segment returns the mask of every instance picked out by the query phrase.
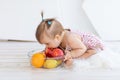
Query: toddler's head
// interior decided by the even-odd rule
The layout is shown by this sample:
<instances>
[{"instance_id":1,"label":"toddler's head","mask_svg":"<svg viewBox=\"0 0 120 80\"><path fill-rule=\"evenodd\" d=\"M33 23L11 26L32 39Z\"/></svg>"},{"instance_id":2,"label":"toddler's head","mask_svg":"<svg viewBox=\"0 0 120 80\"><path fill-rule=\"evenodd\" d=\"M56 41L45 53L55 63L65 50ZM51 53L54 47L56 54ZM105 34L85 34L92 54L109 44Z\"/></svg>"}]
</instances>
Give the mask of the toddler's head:
<instances>
[{"instance_id":1,"label":"toddler's head","mask_svg":"<svg viewBox=\"0 0 120 80\"><path fill-rule=\"evenodd\" d=\"M60 22L53 18L51 19L46 19L42 20L42 21L38 26L36 32L36 38L39 43L44 44L47 46L45 47L54 48L55 48L59 46L61 42L64 35L64 29Z\"/></svg>"}]
</instances>

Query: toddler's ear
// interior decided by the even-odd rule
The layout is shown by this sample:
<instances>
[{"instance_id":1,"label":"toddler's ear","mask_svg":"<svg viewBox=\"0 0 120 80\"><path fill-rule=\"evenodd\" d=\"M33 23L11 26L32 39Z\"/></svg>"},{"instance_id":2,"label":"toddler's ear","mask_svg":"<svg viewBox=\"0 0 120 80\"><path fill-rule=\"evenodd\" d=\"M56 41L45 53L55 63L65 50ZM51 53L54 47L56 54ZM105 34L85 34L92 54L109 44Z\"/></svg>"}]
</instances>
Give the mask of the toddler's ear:
<instances>
[{"instance_id":1,"label":"toddler's ear","mask_svg":"<svg viewBox=\"0 0 120 80\"><path fill-rule=\"evenodd\" d=\"M61 35L57 34L56 36L55 34L55 39L59 40L60 42L64 36L65 32L63 31Z\"/></svg>"}]
</instances>

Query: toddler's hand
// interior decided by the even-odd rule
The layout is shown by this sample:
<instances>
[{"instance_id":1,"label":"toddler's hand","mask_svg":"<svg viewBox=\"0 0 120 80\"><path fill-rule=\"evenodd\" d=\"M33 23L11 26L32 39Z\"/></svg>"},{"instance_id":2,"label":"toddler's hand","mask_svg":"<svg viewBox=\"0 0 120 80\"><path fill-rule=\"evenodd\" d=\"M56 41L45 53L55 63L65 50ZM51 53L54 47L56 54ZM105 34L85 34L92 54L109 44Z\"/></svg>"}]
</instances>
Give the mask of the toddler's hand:
<instances>
[{"instance_id":1,"label":"toddler's hand","mask_svg":"<svg viewBox=\"0 0 120 80\"><path fill-rule=\"evenodd\" d=\"M73 63L73 61L72 57L70 53L70 51L66 50L65 51L66 54L64 58L64 64L65 62L64 67L69 68L71 68Z\"/></svg>"},{"instance_id":2,"label":"toddler's hand","mask_svg":"<svg viewBox=\"0 0 120 80\"><path fill-rule=\"evenodd\" d=\"M73 59L69 59L65 61L65 65L67 66L71 66L73 63Z\"/></svg>"},{"instance_id":3,"label":"toddler's hand","mask_svg":"<svg viewBox=\"0 0 120 80\"><path fill-rule=\"evenodd\" d=\"M65 52L66 54L64 58L64 61L71 59L72 59L72 57L69 51L66 50Z\"/></svg>"}]
</instances>

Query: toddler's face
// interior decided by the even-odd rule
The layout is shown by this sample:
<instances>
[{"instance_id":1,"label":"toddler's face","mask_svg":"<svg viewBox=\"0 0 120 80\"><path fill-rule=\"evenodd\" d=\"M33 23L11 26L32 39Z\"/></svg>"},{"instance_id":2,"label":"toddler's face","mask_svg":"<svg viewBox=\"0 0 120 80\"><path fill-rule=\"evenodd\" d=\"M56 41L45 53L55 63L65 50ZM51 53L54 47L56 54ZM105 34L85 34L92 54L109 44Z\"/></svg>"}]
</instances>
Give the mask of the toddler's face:
<instances>
[{"instance_id":1,"label":"toddler's face","mask_svg":"<svg viewBox=\"0 0 120 80\"><path fill-rule=\"evenodd\" d=\"M41 40L42 44L45 44L47 46L45 47L51 48L55 48L59 46L61 41L59 39L55 38L51 38L47 36L43 36L45 37Z\"/></svg>"}]
</instances>

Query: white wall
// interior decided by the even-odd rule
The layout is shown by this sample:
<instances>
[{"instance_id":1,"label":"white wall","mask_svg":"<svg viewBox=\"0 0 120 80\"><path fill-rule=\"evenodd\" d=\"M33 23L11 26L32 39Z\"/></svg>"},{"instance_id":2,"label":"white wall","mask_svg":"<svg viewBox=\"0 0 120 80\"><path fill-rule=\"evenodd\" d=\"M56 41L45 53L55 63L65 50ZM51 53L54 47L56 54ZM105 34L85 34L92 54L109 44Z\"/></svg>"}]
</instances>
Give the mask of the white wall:
<instances>
[{"instance_id":1,"label":"white wall","mask_svg":"<svg viewBox=\"0 0 120 80\"><path fill-rule=\"evenodd\" d=\"M3 39L18 39L23 40L21 39L26 40L35 40L34 33L35 33L35 29L38 24L41 20L41 18L40 14L41 10L44 10L45 12L45 18L46 16L49 17L58 16L58 9L57 11L58 7L57 0L52 0L52 2L49 0L0 0L0 38ZM55 3L52 3L53 2Z\"/></svg>"},{"instance_id":2,"label":"white wall","mask_svg":"<svg viewBox=\"0 0 120 80\"><path fill-rule=\"evenodd\" d=\"M83 2L83 0L59 0L60 10L60 18L63 23L65 27L71 28L73 30L78 30L83 31L92 32L96 34L97 34L94 29L90 21L83 10L82 6Z\"/></svg>"},{"instance_id":3,"label":"white wall","mask_svg":"<svg viewBox=\"0 0 120 80\"><path fill-rule=\"evenodd\" d=\"M92 23L99 34L103 40L120 40L120 35L119 37L120 33L120 0L84 0L84 2L83 7L85 11Z\"/></svg>"},{"instance_id":4,"label":"white wall","mask_svg":"<svg viewBox=\"0 0 120 80\"><path fill-rule=\"evenodd\" d=\"M62 24L66 27L64 28L68 28L68 27L73 29L76 30L86 31L96 33L89 20L85 14L81 6L82 6L82 1L84 0L0 0L0 39L10 39L27 40L35 40L35 35L34 37L35 31L37 26L41 20L41 18L40 13L42 9L45 13L45 17L43 18L53 17L57 17L58 21L59 19Z\"/></svg>"}]
</instances>

